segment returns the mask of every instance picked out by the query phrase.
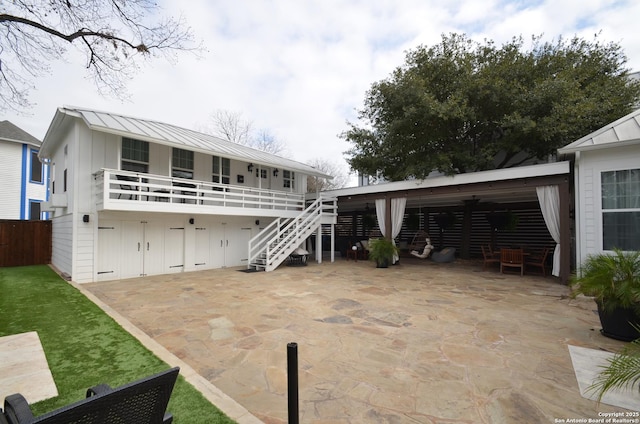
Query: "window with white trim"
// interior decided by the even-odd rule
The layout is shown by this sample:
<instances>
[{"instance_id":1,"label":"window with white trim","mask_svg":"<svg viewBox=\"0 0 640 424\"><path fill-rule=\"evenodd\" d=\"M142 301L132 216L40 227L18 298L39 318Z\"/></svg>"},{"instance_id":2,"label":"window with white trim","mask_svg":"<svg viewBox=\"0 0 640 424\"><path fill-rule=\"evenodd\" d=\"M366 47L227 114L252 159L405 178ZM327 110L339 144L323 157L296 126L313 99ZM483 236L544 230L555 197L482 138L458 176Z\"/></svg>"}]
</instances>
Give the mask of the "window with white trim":
<instances>
[{"instance_id":1,"label":"window with white trim","mask_svg":"<svg viewBox=\"0 0 640 424\"><path fill-rule=\"evenodd\" d=\"M603 250L612 250L616 248L626 251L640 250L640 169L606 171L601 173L602 219L602 230Z\"/></svg>"},{"instance_id":2,"label":"window with white trim","mask_svg":"<svg viewBox=\"0 0 640 424\"><path fill-rule=\"evenodd\" d=\"M259 168L257 168L256 171L255 175L257 179L258 178L267 179L267 169Z\"/></svg>"},{"instance_id":3,"label":"window with white trim","mask_svg":"<svg viewBox=\"0 0 640 424\"><path fill-rule=\"evenodd\" d=\"M189 179L193 179L194 161L194 153L195 152L176 148L173 148L172 155L172 177L179 178Z\"/></svg>"},{"instance_id":4,"label":"window with white trim","mask_svg":"<svg viewBox=\"0 0 640 424\"><path fill-rule=\"evenodd\" d=\"M231 159L217 156L213 156L212 165L212 182L226 184L230 184L230 160Z\"/></svg>"},{"instance_id":5,"label":"window with white trim","mask_svg":"<svg viewBox=\"0 0 640 424\"><path fill-rule=\"evenodd\" d=\"M121 165L121 169L123 170L142 173L148 173L149 165L149 142L123 137L122 142Z\"/></svg>"},{"instance_id":6,"label":"window with white trim","mask_svg":"<svg viewBox=\"0 0 640 424\"><path fill-rule=\"evenodd\" d=\"M283 170L283 187L286 188L294 189L295 187L295 173L292 171L287 170Z\"/></svg>"}]
</instances>

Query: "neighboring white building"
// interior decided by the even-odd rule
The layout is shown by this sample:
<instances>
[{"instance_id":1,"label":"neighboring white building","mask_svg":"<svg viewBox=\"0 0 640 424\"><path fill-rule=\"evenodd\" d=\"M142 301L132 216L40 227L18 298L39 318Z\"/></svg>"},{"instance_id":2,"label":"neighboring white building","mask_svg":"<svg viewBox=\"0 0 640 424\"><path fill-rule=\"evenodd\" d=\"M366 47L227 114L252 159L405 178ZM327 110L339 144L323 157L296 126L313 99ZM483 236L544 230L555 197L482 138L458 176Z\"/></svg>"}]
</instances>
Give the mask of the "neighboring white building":
<instances>
[{"instance_id":1,"label":"neighboring white building","mask_svg":"<svg viewBox=\"0 0 640 424\"><path fill-rule=\"evenodd\" d=\"M0 193L0 219L33 220L47 219L47 214L41 211L41 204L47 199L48 167L43 165L38 158L38 154L41 144L39 140L13 124L6 120L0 122Z\"/></svg>"},{"instance_id":2,"label":"neighboring white building","mask_svg":"<svg viewBox=\"0 0 640 424\"><path fill-rule=\"evenodd\" d=\"M559 154L575 154L575 204L576 258L578 267L590 255L610 251L616 247L629 252L640 250L640 108L608 125L558 150Z\"/></svg>"},{"instance_id":3,"label":"neighboring white building","mask_svg":"<svg viewBox=\"0 0 640 424\"><path fill-rule=\"evenodd\" d=\"M62 107L57 110L41 145L40 158L51 165L51 196L46 209L53 211L52 264L78 283L224 267L239 266L274 269L322 225L335 223L335 201L326 209L323 201L305 210L306 176L332 178L307 165L194 131L155 121L78 108Z\"/></svg>"}]
</instances>

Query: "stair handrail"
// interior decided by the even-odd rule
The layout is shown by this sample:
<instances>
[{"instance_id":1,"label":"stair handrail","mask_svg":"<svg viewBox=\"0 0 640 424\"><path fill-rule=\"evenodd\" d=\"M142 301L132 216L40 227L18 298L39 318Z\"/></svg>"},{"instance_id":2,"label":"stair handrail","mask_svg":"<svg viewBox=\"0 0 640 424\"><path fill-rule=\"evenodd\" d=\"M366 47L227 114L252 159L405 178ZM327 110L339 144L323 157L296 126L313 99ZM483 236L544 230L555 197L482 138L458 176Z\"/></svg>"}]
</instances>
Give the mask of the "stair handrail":
<instances>
[{"instance_id":1,"label":"stair handrail","mask_svg":"<svg viewBox=\"0 0 640 424\"><path fill-rule=\"evenodd\" d=\"M310 232L316 229L322 217L326 215L337 215L337 198L325 196L321 196L313 202L294 219L284 220L279 218L275 220L258 234L249 241L249 257L248 268L252 267L256 258L264 251L266 260L264 265L266 269L271 270L281 263L287 255L291 253L302 240L310 235ZM280 261L275 266L274 255L281 254L276 259ZM280 253L284 250L284 256Z\"/></svg>"},{"instance_id":2,"label":"stair handrail","mask_svg":"<svg viewBox=\"0 0 640 424\"><path fill-rule=\"evenodd\" d=\"M259 255L267 244L267 241L281 233L278 229L286 222L291 220L291 218L277 218L268 225L252 238L249 241L248 245L249 249L248 266L250 268L252 263Z\"/></svg>"}]
</instances>

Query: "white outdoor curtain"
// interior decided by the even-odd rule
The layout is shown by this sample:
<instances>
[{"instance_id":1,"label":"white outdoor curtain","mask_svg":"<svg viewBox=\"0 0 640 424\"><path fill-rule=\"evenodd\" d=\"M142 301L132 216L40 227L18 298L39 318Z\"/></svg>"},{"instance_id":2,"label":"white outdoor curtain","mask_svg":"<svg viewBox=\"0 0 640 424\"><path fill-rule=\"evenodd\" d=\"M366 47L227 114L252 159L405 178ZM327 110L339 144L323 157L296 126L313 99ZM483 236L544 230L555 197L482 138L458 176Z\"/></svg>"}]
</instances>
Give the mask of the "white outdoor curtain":
<instances>
[{"instance_id":1,"label":"white outdoor curtain","mask_svg":"<svg viewBox=\"0 0 640 424\"><path fill-rule=\"evenodd\" d=\"M541 186L536 188L541 210L547 227L549 232L556 243L556 246L554 250L552 275L556 276L560 276L560 202L559 189L557 185L552 185L550 186Z\"/></svg>"},{"instance_id":2,"label":"white outdoor curtain","mask_svg":"<svg viewBox=\"0 0 640 424\"><path fill-rule=\"evenodd\" d=\"M392 229L391 236L394 246L395 244L395 239L399 234L401 230L403 221L406 203L406 196L401 198L395 198L391 199L391 217ZM393 263L399 260L399 256L394 254Z\"/></svg>"},{"instance_id":3,"label":"white outdoor curtain","mask_svg":"<svg viewBox=\"0 0 640 424\"><path fill-rule=\"evenodd\" d=\"M406 198L395 198L391 199L391 219L392 229L391 236L393 240L398 236L401 230L406 204ZM386 219L386 203L385 199L375 199L376 213L379 229L383 236L386 234L386 227L385 223Z\"/></svg>"},{"instance_id":4,"label":"white outdoor curtain","mask_svg":"<svg viewBox=\"0 0 640 424\"><path fill-rule=\"evenodd\" d=\"M386 204L385 199L376 199L375 202L376 209L376 213L379 229L383 236L384 236L386 228L385 226Z\"/></svg>"},{"instance_id":5,"label":"white outdoor curtain","mask_svg":"<svg viewBox=\"0 0 640 424\"><path fill-rule=\"evenodd\" d=\"M391 199L391 213L392 231L391 235L394 240L399 234L401 230L403 221L406 203L407 199L405 196L401 198L395 198Z\"/></svg>"}]
</instances>

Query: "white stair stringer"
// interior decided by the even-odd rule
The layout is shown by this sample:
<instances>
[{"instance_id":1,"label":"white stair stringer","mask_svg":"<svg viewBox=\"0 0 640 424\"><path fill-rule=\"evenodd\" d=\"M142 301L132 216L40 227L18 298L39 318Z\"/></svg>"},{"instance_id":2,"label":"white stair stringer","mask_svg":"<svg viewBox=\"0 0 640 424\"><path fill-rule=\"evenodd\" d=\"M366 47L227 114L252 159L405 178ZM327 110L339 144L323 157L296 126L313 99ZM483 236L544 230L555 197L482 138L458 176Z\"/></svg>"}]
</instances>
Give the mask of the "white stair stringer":
<instances>
[{"instance_id":1,"label":"white stair stringer","mask_svg":"<svg viewBox=\"0 0 640 424\"><path fill-rule=\"evenodd\" d=\"M249 241L249 256L248 269L271 271L277 268L287 257L322 225L324 217L328 215L335 216L337 207L337 198L326 198L321 196L295 218L279 218L275 220Z\"/></svg>"}]
</instances>

